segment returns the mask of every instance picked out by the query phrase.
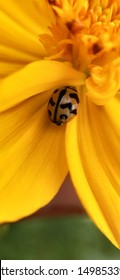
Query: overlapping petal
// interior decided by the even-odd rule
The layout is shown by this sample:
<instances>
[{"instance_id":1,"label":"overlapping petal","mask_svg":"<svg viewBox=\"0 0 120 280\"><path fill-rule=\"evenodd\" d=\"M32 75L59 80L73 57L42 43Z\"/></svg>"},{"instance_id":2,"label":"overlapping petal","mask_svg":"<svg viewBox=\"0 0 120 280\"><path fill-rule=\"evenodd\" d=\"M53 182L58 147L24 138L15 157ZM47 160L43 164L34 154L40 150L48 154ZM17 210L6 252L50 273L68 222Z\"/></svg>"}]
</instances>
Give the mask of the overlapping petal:
<instances>
[{"instance_id":1,"label":"overlapping petal","mask_svg":"<svg viewBox=\"0 0 120 280\"><path fill-rule=\"evenodd\" d=\"M9 64L15 62L16 64L16 70L18 70L18 66L21 62L22 65L39 59L43 57L46 53L44 48L39 40L39 35L43 33L48 33L50 32L48 28L55 20L54 14L50 8L47 1L41 0L42 1L34 0L36 1L29 0L23 1L25 0L18 1L12 0L0 1L0 2L0 60L4 63L7 61ZM0 73L3 77L2 67L0 69ZM8 71L3 75L9 75ZM13 71L14 73L14 68Z\"/></svg>"},{"instance_id":2,"label":"overlapping petal","mask_svg":"<svg viewBox=\"0 0 120 280\"><path fill-rule=\"evenodd\" d=\"M49 202L55 195L58 191L67 173L67 165L66 163L64 137L65 127L57 128L52 124L50 122L47 116L47 100L50 92L46 92L46 94L38 95L28 99L21 104L0 114L0 222L13 221L29 215Z\"/></svg>"},{"instance_id":3,"label":"overlapping petal","mask_svg":"<svg viewBox=\"0 0 120 280\"><path fill-rule=\"evenodd\" d=\"M0 76L1 80L2 79L7 75L7 76L16 71L20 69L25 65L21 63L12 62L14 63L8 62L0 62L0 73L1 71Z\"/></svg>"},{"instance_id":4,"label":"overlapping petal","mask_svg":"<svg viewBox=\"0 0 120 280\"><path fill-rule=\"evenodd\" d=\"M73 69L70 64L66 63L46 61L38 61L28 65L21 70L7 77L1 81L0 86L1 93L0 100L1 105L0 124L0 195L1 199L0 210L0 222L13 221L30 214L49 202L57 192L63 181L67 173L67 167L65 154L64 139L65 127L58 128L49 121L47 114L47 103L54 88L66 83L70 84L72 80L75 84L79 82L80 77L84 77L84 75L81 76L79 72Z\"/></svg>"},{"instance_id":5,"label":"overlapping petal","mask_svg":"<svg viewBox=\"0 0 120 280\"><path fill-rule=\"evenodd\" d=\"M120 229L119 225L120 217L120 178L119 174L120 158L120 147L119 143L120 135L120 109L119 111L120 104L120 100L117 98L112 99L107 105L103 107L94 105L88 98L84 97L81 102L81 110L79 116L72 121L67 127L66 140L67 157L70 171L73 182L78 195L84 206L90 216L101 230L116 246L120 247ZM74 144L74 150L73 147L73 142Z\"/></svg>"},{"instance_id":6,"label":"overlapping petal","mask_svg":"<svg viewBox=\"0 0 120 280\"><path fill-rule=\"evenodd\" d=\"M4 79L3 80L0 85L0 111L5 110L32 96L45 91L48 90L53 89L57 87L72 83L74 85L84 84L85 79L85 75L74 69L72 67L69 63L65 63L54 61L45 61L40 60L42 61L37 61L27 65L27 66L9 76Z\"/></svg>"},{"instance_id":7,"label":"overlapping petal","mask_svg":"<svg viewBox=\"0 0 120 280\"><path fill-rule=\"evenodd\" d=\"M96 66L91 70L91 77L88 78L86 82L87 90L88 90L87 94L90 99L96 104L101 105L105 104L106 102L117 94L120 88L120 78L119 80L120 72L120 59L116 59L113 63L104 67Z\"/></svg>"}]
</instances>

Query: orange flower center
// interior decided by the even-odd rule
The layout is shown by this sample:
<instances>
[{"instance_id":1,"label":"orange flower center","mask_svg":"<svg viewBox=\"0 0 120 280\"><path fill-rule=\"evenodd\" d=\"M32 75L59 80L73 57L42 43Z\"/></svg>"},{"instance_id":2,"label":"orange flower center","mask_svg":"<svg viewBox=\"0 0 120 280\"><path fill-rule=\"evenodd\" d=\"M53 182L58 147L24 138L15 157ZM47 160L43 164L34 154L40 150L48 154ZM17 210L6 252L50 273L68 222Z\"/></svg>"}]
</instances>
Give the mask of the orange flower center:
<instances>
[{"instance_id":1,"label":"orange flower center","mask_svg":"<svg viewBox=\"0 0 120 280\"><path fill-rule=\"evenodd\" d=\"M98 82L101 87L101 82L109 80L109 76L113 76L113 80L117 79L116 75L120 72L120 4L118 0L80 0L49 0L49 3L55 14L56 22L50 28L50 35L46 34L40 35L39 39L43 44L47 52L47 57L44 59L51 59L60 61L65 62L71 62L74 68L81 72L86 73L86 79L91 76L93 84ZM115 81L116 85L113 90L118 92L120 85ZM99 75L96 79L96 72L98 76L99 69L102 74L104 78ZM111 86L111 81L108 81L109 87L109 91ZM91 86L95 88L96 85L92 84ZM95 67L99 67L96 71L95 72Z\"/></svg>"}]
</instances>

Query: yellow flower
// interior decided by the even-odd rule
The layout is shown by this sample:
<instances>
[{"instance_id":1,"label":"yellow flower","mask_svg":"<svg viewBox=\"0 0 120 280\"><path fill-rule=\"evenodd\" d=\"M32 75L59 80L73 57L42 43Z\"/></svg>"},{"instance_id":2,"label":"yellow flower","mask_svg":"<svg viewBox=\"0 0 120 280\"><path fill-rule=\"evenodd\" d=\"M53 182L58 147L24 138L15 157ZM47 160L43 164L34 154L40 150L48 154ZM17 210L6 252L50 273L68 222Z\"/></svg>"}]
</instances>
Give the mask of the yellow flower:
<instances>
[{"instance_id":1,"label":"yellow flower","mask_svg":"<svg viewBox=\"0 0 120 280\"><path fill-rule=\"evenodd\" d=\"M120 0L58 0L54 1L40 0L23 0L19 1L13 0L0 1L0 76L0 222L15 221L32 213L49 202L57 193L69 170L75 188L79 198L89 215L98 227L111 241L115 246L120 247L120 144L120 100L119 96L120 84ZM75 86L80 98L80 110L76 117L66 124L59 127L48 120L47 104L54 90L68 85Z\"/></svg>"}]
</instances>

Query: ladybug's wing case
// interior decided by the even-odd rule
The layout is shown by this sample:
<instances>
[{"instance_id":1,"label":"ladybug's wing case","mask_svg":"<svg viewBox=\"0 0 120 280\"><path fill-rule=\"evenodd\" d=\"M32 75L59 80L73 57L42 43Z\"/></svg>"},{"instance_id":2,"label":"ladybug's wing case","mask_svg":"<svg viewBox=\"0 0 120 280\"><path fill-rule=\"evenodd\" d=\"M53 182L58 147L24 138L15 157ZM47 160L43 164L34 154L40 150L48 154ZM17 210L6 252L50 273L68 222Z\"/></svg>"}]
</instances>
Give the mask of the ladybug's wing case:
<instances>
[{"instance_id":1,"label":"ladybug's wing case","mask_svg":"<svg viewBox=\"0 0 120 280\"><path fill-rule=\"evenodd\" d=\"M57 93L59 93L58 89L56 93L55 92L55 90L53 93L49 101L48 106L48 113L49 117L53 123L54 121L55 123L55 113L56 105L58 98L58 94Z\"/></svg>"},{"instance_id":2,"label":"ladybug's wing case","mask_svg":"<svg viewBox=\"0 0 120 280\"><path fill-rule=\"evenodd\" d=\"M75 87L69 86L63 88L57 89L54 91L49 101L48 106L48 113L50 118L52 122L57 123L55 124L60 125L69 121L70 120L77 114L78 110L79 102L79 98L78 93Z\"/></svg>"}]
</instances>

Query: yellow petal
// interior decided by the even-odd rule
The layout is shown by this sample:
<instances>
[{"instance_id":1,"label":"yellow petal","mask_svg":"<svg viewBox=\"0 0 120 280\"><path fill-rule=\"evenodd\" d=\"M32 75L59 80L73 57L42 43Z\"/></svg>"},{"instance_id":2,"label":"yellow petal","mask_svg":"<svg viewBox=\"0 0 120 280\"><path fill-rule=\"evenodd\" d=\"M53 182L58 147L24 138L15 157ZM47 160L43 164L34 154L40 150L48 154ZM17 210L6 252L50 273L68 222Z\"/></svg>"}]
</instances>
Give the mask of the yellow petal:
<instances>
[{"instance_id":1,"label":"yellow petal","mask_svg":"<svg viewBox=\"0 0 120 280\"><path fill-rule=\"evenodd\" d=\"M95 104L102 105L104 104L110 99L117 94L120 87L120 78L119 80L120 72L120 61L119 59L115 59L117 60L113 63L109 64L108 65L104 67L96 66L91 70L91 77L88 78L86 82L87 90L88 90L87 95Z\"/></svg>"},{"instance_id":2,"label":"yellow petal","mask_svg":"<svg viewBox=\"0 0 120 280\"><path fill-rule=\"evenodd\" d=\"M48 98L49 92L35 96L30 98L17 106L7 111L0 114L0 222L14 221L31 214L35 211L49 202L55 195L58 191L67 173L67 165L66 163L64 137L65 127L57 127L48 120L47 113L47 109L46 102Z\"/></svg>"},{"instance_id":3,"label":"yellow petal","mask_svg":"<svg viewBox=\"0 0 120 280\"><path fill-rule=\"evenodd\" d=\"M39 56L36 56L36 52L35 54L33 54L28 51L29 52L24 52L24 50L20 50L19 46L15 49L11 47L13 46L4 45L0 44L0 58L2 62L6 62L6 61L10 63L15 62L16 64L20 62L25 64L31 62L29 61L34 61L40 57L42 53L41 54L41 50L39 50ZM1 72L3 71L0 68Z\"/></svg>"},{"instance_id":4,"label":"yellow petal","mask_svg":"<svg viewBox=\"0 0 120 280\"><path fill-rule=\"evenodd\" d=\"M48 27L56 20L53 13L49 6L47 1L41 0L42 1L35 0L37 1L28 0L24 1L24 0L19 1L11 0L7 0L5 1L0 1L0 60L5 61L9 61L9 63L14 61L23 63L30 62L37 60L41 58L46 55L46 53L42 45L39 40L39 35L45 33L49 33Z\"/></svg>"},{"instance_id":5,"label":"yellow petal","mask_svg":"<svg viewBox=\"0 0 120 280\"><path fill-rule=\"evenodd\" d=\"M0 78L4 78L4 76L9 75L14 72L18 70L23 67L23 64L21 63L22 64L18 63L14 63L4 62L0 62Z\"/></svg>"},{"instance_id":6,"label":"yellow petal","mask_svg":"<svg viewBox=\"0 0 120 280\"><path fill-rule=\"evenodd\" d=\"M82 74L78 71L72 68L70 64L54 61L38 61L28 65L21 70L9 76L4 79L3 80L0 85L0 111L4 110L13 106L24 100L29 97L37 94L44 91L69 84L75 85L79 85L84 83L85 78L84 74Z\"/></svg>"},{"instance_id":7,"label":"yellow petal","mask_svg":"<svg viewBox=\"0 0 120 280\"><path fill-rule=\"evenodd\" d=\"M13 20L15 24L18 22L19 26L23 27L25 31L27 30L34 34L41 31L42 32L48 31L48 26L53 22L55 22L55 17L53 12L49 5L47 0L28 0L24 1L24 0L19 1L13 0L8 0L4 1L0 1L0 9L8 18ZM7 27L9 27L6 22L6 30L7 32Z\"/></svg>"},{"instance_id":8,"label":"yellow petal","mask_svg":"<svg viewBox=\"0 0 120 280\"><path fill-rule=\"evenodd\" d=\"M11 47L14 49L16 49L24 51L26 53L30 53L34 56L36 56L36 59L40 57L42 50L42 55L43 53L43 48L41 48L41 46L39 42L39 35L40 31L39 29L39 33L36 34L36 36L29 31L27 30L22 26L16 22L10 17L5 13L2 11L0 11L0 27L1 25L0 32L0 41L3 45ZM9 59L9 51L7 54L7 55Z\"/></svg>"},{"instance_id":9,"label":"yellow petal","mask_svg":"<svg viewBox=\"0 0 120 280\"><path fill-rule=\"evenodd\" d=\"M81 103L81 110L79 114L72 122L67 125L66 144L68 164L73 182L78 195L86 210L90 216L99 228L111 241L115 246L120 247L120 174L119 170L120 164L120 144L119 146L120 138L120 100L116 98L112 99L105 107L100 107L95 105L88 99L84 97ZM74 144L74 150L73 147L73 142Z\"/></svg>"}]
</instances>

